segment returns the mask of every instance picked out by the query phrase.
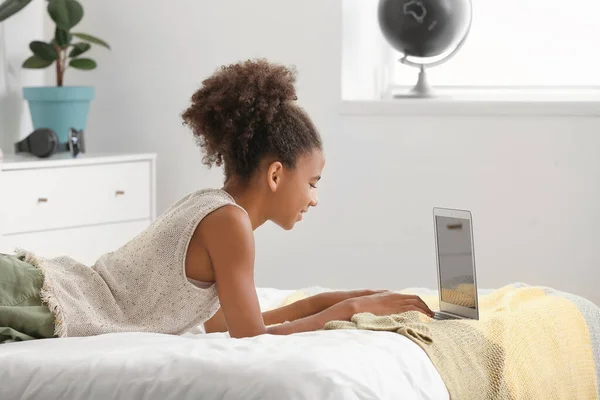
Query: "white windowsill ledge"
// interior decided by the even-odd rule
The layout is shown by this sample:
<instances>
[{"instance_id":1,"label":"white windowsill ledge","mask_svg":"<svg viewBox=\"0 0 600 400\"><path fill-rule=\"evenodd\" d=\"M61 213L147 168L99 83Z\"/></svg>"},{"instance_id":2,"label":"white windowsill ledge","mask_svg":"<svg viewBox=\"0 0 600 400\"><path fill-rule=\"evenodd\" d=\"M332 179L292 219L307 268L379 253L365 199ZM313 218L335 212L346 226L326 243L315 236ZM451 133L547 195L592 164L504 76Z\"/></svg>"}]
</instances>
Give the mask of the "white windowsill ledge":
<instances>
[{"instance_id":1,"label":"white windowsill ledge","mask_svg":"<svg viewBox=\"0 0 600 400\"><path fill-rule=\"evenodd\" d=\"M502 116L589 117L600 117L600 89L499 89L492 90L466 89L436 90L437 97L431 98L360 99L352 100L342 100L340 107L340 114L346 116L478 116ZM409 88L402 88L395 92L407 92Z\"/></svg>"}]
</instances>

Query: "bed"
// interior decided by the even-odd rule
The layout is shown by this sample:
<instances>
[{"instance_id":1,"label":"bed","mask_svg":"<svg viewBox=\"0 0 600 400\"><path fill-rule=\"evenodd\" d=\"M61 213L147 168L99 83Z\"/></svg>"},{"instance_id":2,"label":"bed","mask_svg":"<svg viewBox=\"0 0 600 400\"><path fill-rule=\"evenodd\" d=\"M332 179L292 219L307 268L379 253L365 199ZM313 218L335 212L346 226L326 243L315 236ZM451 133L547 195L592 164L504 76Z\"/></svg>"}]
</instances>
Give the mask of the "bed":
<instances>
[{"instance_id":1,"label":"bed","mask_svg":"<svg viewBox=\"0 0 600 400\"><path fill-rule=\"evenodd\" d=\"M317 399L321 400L408 399L577 399L600 399L600 308L585 299L548 288L516 284L493 290L480 290L480 310L483 316L479 321L457 321L423 322L426 316L416 312L376 319L367 313L357 316L351 321L331 321L322 331L285 336L264 335L254 338L232 339L226 334L205 334L201 326L181 336L135 333L110 334L91 337L41 340L0 345L0 399L226 399ZM262 288L257 290L263 311L327 290L322 288L287 290ZM410 288L401 291L420 295L435 310L436 291ZM398 323L411 329L385 331L385 325ZM424 345L428 336L432 341Z\"/></svg>"},{"instance_id":2,"label":"bed","mask_svg":"<svg viewBox=\"0 0 600 400\"><path fill-rule=\"evenodd\" d=\"M0 399L190 399L195 398L208 399L337 399L446 399L450 396L440 376L424 351L404 336L389 332L357 331L324 331L285 336L265 336L243 339L231 339L225 334L205 334L199 327L181 336L129 333L111 334L94 337L41 340L0 345ZM281 303L292 291L262 288L258 290L263 311Z\"/></svg>"}]
</instances>

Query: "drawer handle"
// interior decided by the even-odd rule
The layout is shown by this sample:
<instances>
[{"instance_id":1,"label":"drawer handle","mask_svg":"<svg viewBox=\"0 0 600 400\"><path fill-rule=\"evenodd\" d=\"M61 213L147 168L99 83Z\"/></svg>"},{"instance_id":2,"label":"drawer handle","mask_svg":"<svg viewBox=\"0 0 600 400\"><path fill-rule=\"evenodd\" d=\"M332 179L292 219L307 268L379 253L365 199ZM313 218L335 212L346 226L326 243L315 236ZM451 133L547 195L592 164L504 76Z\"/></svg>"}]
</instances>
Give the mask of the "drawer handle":
<instances>
[{"instance_id":1,"label":"drawer handle","mask_svg":"<svg viewBox=\"0 0 600 400\"><path fill-rule=\"evenodd\" d=\"M46 203L48 202L48 198L45 198L41 197L43 198L38 198L38 203Z\"/></svg>"},{"instance_id":2,"label":"drawer handle","mask_svg":"<svg viewBox=\"0 0 600 400\"><path fill-rule=\"evenodd\" d=\"M125 195L125 191L122 190L118 190L115 192L115 196L120 196Z\"/></svg>"}]
</instances>

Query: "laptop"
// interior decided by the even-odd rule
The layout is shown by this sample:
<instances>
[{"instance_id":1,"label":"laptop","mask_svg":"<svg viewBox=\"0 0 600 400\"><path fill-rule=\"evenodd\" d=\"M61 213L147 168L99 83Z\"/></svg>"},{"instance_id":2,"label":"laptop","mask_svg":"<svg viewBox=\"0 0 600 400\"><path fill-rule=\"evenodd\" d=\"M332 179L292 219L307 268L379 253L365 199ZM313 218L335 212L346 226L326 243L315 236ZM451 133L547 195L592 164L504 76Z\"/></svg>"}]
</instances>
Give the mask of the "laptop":
<instances>
[{"instance_id":1,"label":"laptop","mask_svg":"<svg viewBox=\"0 0 600 400\"><path fill-rule=\"evenodd\" d=\"M435 207L433 208L438 287L440 311L435 314L434 319L438 320L457 319L479 319L479 309L475 262L473 234L472 216L470 211Z\"/></svg>"}]
</instances>

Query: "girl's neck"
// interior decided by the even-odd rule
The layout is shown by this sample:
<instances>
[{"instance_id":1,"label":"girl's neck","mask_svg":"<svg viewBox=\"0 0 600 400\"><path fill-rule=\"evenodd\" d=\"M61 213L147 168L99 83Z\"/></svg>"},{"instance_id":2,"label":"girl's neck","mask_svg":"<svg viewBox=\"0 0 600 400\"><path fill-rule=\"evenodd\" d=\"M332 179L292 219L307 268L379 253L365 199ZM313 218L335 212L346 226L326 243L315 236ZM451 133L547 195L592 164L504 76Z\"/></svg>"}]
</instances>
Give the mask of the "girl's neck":
<instances>
[{"instance_id":1,"label":"girl's neck","mask_svg":"<svg viewBox=\"0 0 600 400\"><path fill-rule=\"evenodd\" d=\"M232 196L236 203L237 204L246 210L250 218L253 230L255 230L267 221L264 211L264 197L260 191L259 186L248 183L241 182L239 179L231 178L226 181L222 189Z\"/></svg>"}]
</instances>

